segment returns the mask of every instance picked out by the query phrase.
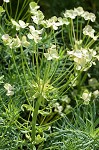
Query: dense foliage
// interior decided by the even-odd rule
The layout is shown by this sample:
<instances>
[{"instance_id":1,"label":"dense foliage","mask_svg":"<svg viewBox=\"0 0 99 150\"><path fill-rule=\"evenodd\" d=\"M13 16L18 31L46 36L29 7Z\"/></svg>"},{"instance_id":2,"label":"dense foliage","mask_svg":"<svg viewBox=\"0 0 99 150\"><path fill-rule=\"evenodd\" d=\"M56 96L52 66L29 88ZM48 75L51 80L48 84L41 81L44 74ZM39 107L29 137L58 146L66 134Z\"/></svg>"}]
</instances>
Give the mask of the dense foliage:
<instances>
[{"instance_id":1,"label":"dense foliage","mask_svg":"<svg viewBox=\"0 0 99 150\"><path fill-rule=\"evenodd\" d=\"M98 80L99 73L99 35L98 28L99 30L98 19L98 13L97 9L98 7L95 2L90 1L90 4L88 8L81 3L76 1L72 1L72 5L68 2L64 2L60 5L61 2L57 0L45 2L44 0L35 2L31 0L18 1L14 2L9 0L4 0L0 9L0 149L3 150L58 150L99 150L99 78ZM90 8L94 8L92 13ZM55 7L59 7L58 11Z\"/></svg>"}]
</instances>

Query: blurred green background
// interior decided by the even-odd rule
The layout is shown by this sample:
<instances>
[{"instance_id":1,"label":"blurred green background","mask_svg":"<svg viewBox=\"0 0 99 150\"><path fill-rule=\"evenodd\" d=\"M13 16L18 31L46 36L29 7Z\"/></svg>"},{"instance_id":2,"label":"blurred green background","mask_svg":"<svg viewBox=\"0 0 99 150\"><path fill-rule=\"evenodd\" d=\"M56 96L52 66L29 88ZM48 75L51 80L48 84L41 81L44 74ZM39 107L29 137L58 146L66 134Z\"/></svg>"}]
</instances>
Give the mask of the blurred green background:
<instances>
[{"instance_id":1,"label":"blurred green background","mask_svg":"<svg viewBox=\"0 0 99 150\"><path fill-rule=\"evenodd\" d=\"M34 1L38 3L41 7L40 9L42 10L46 17L47 18L48 18L55 15L56 17L57 15L57 17L61 15L61 13L65 11L67 9L71 9L75 7L81 6L85 9L84 10L90 11L96 14L98 13L99 9L99 0L14 0L10 0L14 7L13 6L14 10L15 11L18 1L20 2L20 9L21 9L24 2L25 1L27 3L32 2L30 1ZM3 0L0 0L0 5L2 5Z\"/></svg>"},{"instance_id":2,"label":"blurred green background","mask_svg":"<svg viewBox=\"0 0 99 150\"><path fill-rule=\"evenodd\" d=\"M75 7L81 6L85 9L84 10L90 11L96 14L97 14L97 13L99 10L99 0L39 0L38 3L41 7L41 9L44 13L47 18L48 18L55 15L56 16L60 16L62 12L63 12L67 9L71 9ZM35 0L36 2L38 1L36 0Z\"/></svg>"}]
</instances>

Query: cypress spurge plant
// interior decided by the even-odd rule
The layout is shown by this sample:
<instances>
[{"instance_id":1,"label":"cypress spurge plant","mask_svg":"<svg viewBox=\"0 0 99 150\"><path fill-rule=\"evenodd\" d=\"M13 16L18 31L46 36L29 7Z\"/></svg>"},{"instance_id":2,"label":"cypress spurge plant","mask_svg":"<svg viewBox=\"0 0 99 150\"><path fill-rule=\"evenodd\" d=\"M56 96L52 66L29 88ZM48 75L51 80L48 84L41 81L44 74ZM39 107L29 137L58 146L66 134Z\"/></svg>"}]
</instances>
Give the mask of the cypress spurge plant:
<instances>
[{"instance_id":1,"label":"cypress spurge plant","mask_svg":"<svg viewBox=\"0 0 99 150\"><path fill-rule=\"evenodd\" d=\"M35 144L39 144L45 140L44 131L56 120L70 112L72 108L70 104L70 98L68 93L74 90L74 85L78 91L79 96L73 95L72 98L78 103L76 104L83 103L88 104L91 99L91 95L81 89L80 85L84 85L87 75L86 71L93 65L95 65L95 60L99 58L96 48L95 44L97 45L98 34L95 36L95 31L89 24L90 21L95 22L95 16L93 13L85 12L82 7L75 8L74 10L68 10L63 14L63 18L54 16L48 20L44 19L44 14L38 9L40 8L35 2L31 2L29 6L30 6L31 18L31 23L26 23L22 20L14 20L18 17L13 18L9 17L10 22L10 26L8 32L5 31L1 25L2 32L1 39L2 45L5 46L5 53L9 56L10 60L14 65L9 67L8 68L9 72L13 77L13 72L14 73L21 86L23 96L25 100L21 106L21 112L24 113L24 111L29 112L27 119L25 119L20 115L15 123L22 131L25 135L26 140L29 144L29 147L33 149ZM6 83L4 87L7 91L7 96L12 96L14 94L12 89L10 83ZM2 7L1 9L1 14L5 12ZM21 91L16 92L17 97ZM90 99L86 99L86 95L90 97ZM83 78L81 74L85 74ZM10 71L10 67L13 69ZM60 39L58 37L61 35Z\"/></svg>"}]
</instances>

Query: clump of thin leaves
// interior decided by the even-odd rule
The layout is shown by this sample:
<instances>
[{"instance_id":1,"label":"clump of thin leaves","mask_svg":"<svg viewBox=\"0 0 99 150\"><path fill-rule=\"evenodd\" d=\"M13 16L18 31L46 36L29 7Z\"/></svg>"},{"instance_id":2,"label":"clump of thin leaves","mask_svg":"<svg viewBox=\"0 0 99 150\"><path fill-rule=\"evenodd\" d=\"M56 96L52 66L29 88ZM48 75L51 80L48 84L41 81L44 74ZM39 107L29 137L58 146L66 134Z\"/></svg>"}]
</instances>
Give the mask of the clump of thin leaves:
<instances>
[{"instance_id":1,"label":"clump of thin leaves","mask_svg":"<svg viewBox=\"0 0 99 150\"><path fill-rule=\"evenodd\" d=\"M73 149L71 150L98 150L99 146L99 127L98 129L99 117L98 119L97 114L98 116L95 103L91 104L93 105L89 105L89 107L82 106L79 108L75 108L75 110L71 113L73 113L72 116L71 120L66 117L63 118L54 125L56 126L52 127L52 129L53 132L48 135L47 134L47 139L45 145L45 149L51 150L55 150L55 149L59 150L60 149L69 150ZM99 98L96 103L99 104Z\"/></svg>"}]
</instances>

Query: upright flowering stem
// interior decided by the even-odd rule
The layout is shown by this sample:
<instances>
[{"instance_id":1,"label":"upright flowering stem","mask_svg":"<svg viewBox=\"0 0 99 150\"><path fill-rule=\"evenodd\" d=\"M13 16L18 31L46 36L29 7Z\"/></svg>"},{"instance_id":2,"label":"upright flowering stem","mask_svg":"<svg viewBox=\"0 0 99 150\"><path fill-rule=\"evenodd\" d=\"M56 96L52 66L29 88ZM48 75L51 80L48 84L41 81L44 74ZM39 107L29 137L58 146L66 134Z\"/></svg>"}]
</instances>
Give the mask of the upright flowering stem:
<instances>
[{"instance_id":1,"label":"upright flowering stem","mask_svg":"<svg viewBox=\"0 0 99 150\"><path fill-rule=\"evenodd\" d=\"M80 29L80 34L79 32L80 36L79 34L79 40L83 39L82 38L82 27L83 23L81 22L83 22L83 18L81 18L80 27L79 31Z\"/></svg>"},{"instance_id":2,"label":"upright flowering stem","mask_svg":"<svg viewBox=\"0 0 99 150\"><path fill-rule=\"evenodd\" d=\"M74 24L72 18L71 21L72 30L73 34L72 32L74 39L74 41L76 41L74 28Z\"/></svg>"},{"instance_id":3,"label":"upright flowering stem","mask_svg":"<svg viewBox=\"0 0 99 150\"><path fill-rule=\"evenodd\" d=\"M77 26L76 37L77 41L78 39L78 30L79 32L78 25L78 15L77 18Z\"/></svg>"},{"instance_id":4,"label":"upright flowering stem","mask_svg":"<svg viewBox=\"0 0 99 150\"><path fill-rule=\"evenodd\" d=\"M19 4L19 0L17 2L17 4L15 16L15 21L18 15Z\"/></svg>"},{"instance_id":5,"label":"upright flowering stem","mask_svg":"<svg viewBox=\"0 0 99 150\"><path fill-rule=\"evenodd\" d=\"M9 19L11 18L9 13L8 10L7 3L2 4L4 5L4 9L6 10L7 15Z\"/></svg>"},{"instance_id":6,"label":"upright flowering stem","mask_svg":"<svg viewBox=\"0 0 99 150\"><path fill-rule=\"evenodd\" d=\"M33 114L32 123L32 136L31 134L32 142L31 140L32 143L35 142L36 128L36 123L38 112L42 99L42 95L40 95L37 101L36 102L36 103Z\"/></svg>"},{"instance_id":7,"label":"upright flowering stem","mask_svg":"<svg viewBox=\"0 0 99 150\"><path fill-rule=\"evenodd\" d=\"M72 30L72 26L70 24L70 27L68 29L69 35L69 39L72 47L74 45L73 42Z\"/></svg>"}]
</instances>

